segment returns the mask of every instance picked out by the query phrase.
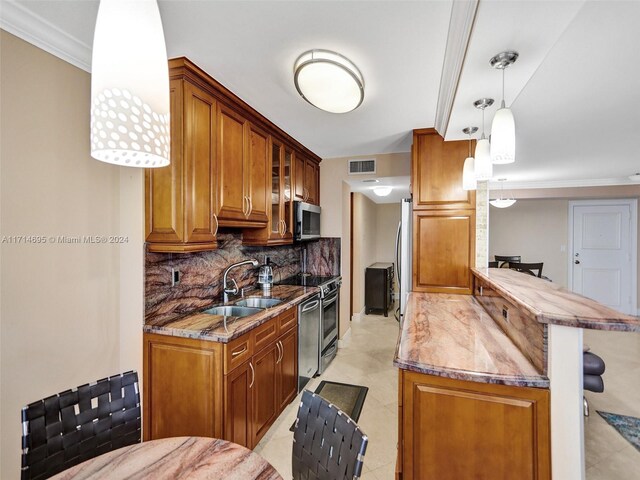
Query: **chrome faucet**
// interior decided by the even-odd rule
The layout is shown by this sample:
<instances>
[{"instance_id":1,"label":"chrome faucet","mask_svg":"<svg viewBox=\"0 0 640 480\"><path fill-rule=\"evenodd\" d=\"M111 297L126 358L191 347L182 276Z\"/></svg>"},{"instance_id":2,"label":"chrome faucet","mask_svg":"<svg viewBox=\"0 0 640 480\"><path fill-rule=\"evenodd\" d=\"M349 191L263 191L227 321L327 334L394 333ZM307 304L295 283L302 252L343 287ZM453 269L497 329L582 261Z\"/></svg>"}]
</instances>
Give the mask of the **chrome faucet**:
<instances>
[{"instance_id":1,"label":"chrome faucet","mask_svg":"<svg viewBox=\"0 0 640 480\"><path fill-rule=\"evenodd\" d=\"M223 293L224 303L227 303L229 300L229 294L236 295L238 294L239 290L238 286L235 280L232 277L231 282L233 283L233 287L229 287L228 284L227 279L229 271L234 268L239 266L251 264L255 267L259 265L258 261L254 259L248 260L232 264L225 269L223 276Z\"/></svg>"}]
</instances>

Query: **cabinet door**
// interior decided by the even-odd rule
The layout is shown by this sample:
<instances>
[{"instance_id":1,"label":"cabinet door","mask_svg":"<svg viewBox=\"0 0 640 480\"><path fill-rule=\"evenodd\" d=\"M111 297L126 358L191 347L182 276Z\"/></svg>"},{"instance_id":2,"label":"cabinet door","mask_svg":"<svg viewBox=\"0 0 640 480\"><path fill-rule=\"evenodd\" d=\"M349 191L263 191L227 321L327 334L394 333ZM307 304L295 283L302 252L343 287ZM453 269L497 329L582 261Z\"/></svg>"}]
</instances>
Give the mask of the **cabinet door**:
<instances>
[{"instance_id":1,"label":"cabinet door","mask_svg":"<svg viewBox=\"0 0 640 480\"><path fill-rule=\"evenodd\" d=\"M144 439L149 440L179 436L197 436L220 437L222 433L222 365L221 344L213 342L160 335L144 334L143 394L144 408Z\"/></svg>"},{"instance_id":2,"label":"cabinet door","mask_svg":"<svg viewBox=\"0 0 640 480\"><path fill-rule=\"evenodd\" d=\"M279 338L281 353L281 358L279 362L279 386L279 407L278 411L282 411L297 395L298 359L297 360L298 347L297 328L293 328Z\"/></svg>"},{"instance_id":3,"label":"cabinet door","mask_svg":"<svg viewBox=\"0 0 640 480\"><path fill-rule=\"evenodd\" d=\"M414 131L412 170L413 209L470 209L475 208L475 191L465 191L462 187L462 172L465 160L468 156L469 145L467 141L445 141L434 129L428 129L422 133Z\"/></svg>"},{"instance_id":4,"label":"cabinet door","mask_svg":"<svg viewBox=\"0 0 640 480\"><path fill-rule=\"evenodd\" d=\"M265 132L253 125L249 124L249 138L247 162L247 166L245 170L245 182L246 194L249 200L249 211L248 220L255 222L263 222L266 224L268 219L267 212L268 205L270 206L267 193L270 192L271 173L268 168L271 164L270 157L271 156L269 135Z\"/></svg>"},{"instance_id":5,"label":"cabinet door","mask_svg":"<svg viewBox=\"0 0 640 480\"><path fill-rule=\"evenodd\" d=\"M182 130L183 80L170 80L171 140L171 164L165 167L145 169L145 200L146 214L145 231L146 241L152 243L182 243L184 235L182 196Z\"/></svg>"},{"instance_id":6,"label":"cabinet door","mask_svg":"<svg viewBox=\"0 0 640 480\"><path fill-rule=\"evenodd\" d=\"M319 165L312 161L307 159L305 163L305 178L306 200L309 203L319 205Z\"/></svg>"},{"instance_id":7,"label":"cabinet door","mask_svg":"<svg viewBox=\"0 0 640 480\"><path fill-rule=\"evenodd\" d=\"M413 218L413 291L422 292L472 294L472 276L470 268L474 266L475 258L475 210L442 210L438 211L414 211Z\"/></svg>"},{"instance_id":8,"label":"cabinet door","mask_svg":"<svg viewBox=\"0 0 640 480\"><path fill-rule=\"evenodd\" d=\"M278 408L279 404L277 397L277 392L278 366L277 361L279 357L279 350L274 341L265 349L253 357L253 363L255 370L255 379L252 386L252 423L252 448L257 444L273 422L279 412Z\"/></svg>"},{"instance_id":9,"label":"cabinet door","mask_svg":"<svg viewBox=\"0 0 640 480\"><path fill-rule=\"evenodd\" d=\"M281 239L283 232L282 223L283 217L282 213L283 195L283 163L282 159L283 151L283 147L281 143L272 139L271 168L271 187L270 210L269 233L270 239Z\"/></svg>"},{"instance_id":10,"label":"cabinet door","mask_svg":"<svg viewBox=\"0 0 640 480\"><path fill-rule=\"evenodd\" d=\"M544 389L485 384L455 380L407 372L402 372L404 379L402 413L402 437L403 480L416 480L515 479L522 480L550 480L549 390Z\"/></svg>"},{"instance_id":11,"label":"cabinet door","mask_svg":"<svg viewBox=\"0 0 640 480\"><path fill-rule=\"evenodd\" d=\"M218 146L217 150L218 156L218 219L224 224L224 220L235 221L245 221L249 206L245 188L244 174L246 150L246 120L225 105L218 104Z\"/></svg>"},{"instance_id":12,"label":"cabinet door","mask_svg":"<svg viewBox=\"0 0 640 480\"><path fill-rule=\"evenodd\" d=\"M215 207L216 163L215 141L216 129L216 102L213 97L190 83L184 82L184 147L183 151L184 185L185 190L184 201L185 223L184 242L189 243L215 242L217 230L217 221L214 217L216 211Z\"/></svg>"},{"instance_id":13,"label":"cabinet door","mask_svg":"<svg viewBox=\"0 0 640 480\"><path fill-rule=\"evenodd\" d=\"M251 362L247 362L234 370L225 377L224 439L244 446L248 448L252 448L251 439L251 431L250 424L252 403L251 398L252 381L254 377Z\"/></svg>"},{"instance_id":14,"label":"cabinet door","mask_svg":"<svg viewBox=\"0 0 640 480\"><path fill-rule=\"evenodd\" d=\"M294 199L300 201L304 201L306 197L305 186L305 159L300 154L296 153L294 157Z\"/></svg>"},{"instance_id":15,"label":"cabinet door","mask_svg":"<svg viewBox=\"0 0 640 480\"><path fill-rule=\"evenodd\" d=\"M293 218L294 182L294 151L284 146L284 154L282 175L283 185L282 189L283 193L283 207L282 212L284 224L284 233L283 238L290 240L293 238Z\"/></svg>"}]
</instances>

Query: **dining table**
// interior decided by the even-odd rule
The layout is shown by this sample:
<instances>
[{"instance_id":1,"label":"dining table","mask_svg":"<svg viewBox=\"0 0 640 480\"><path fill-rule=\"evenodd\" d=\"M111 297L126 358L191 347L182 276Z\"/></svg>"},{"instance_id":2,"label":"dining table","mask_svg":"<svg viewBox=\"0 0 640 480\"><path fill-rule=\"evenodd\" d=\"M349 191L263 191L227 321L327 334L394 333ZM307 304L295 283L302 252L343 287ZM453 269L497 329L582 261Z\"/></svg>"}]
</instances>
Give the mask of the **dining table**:
<instances>
[{"instance_id":1,"label":"dining table","mask_svg":"<svg viewBox=\"0 0 640 480\"><path fill-rule=\"evenodd\" d=\"M51 477L56 480L67 479L81 480L86 479L96 480L101 479L185 479L194 480L198 479L253 480L283 480L274 467L258 454L238 444L220 439L200 437L174 437L144 442L114 450L86 461Z\"/></svg>"}]
</instances>

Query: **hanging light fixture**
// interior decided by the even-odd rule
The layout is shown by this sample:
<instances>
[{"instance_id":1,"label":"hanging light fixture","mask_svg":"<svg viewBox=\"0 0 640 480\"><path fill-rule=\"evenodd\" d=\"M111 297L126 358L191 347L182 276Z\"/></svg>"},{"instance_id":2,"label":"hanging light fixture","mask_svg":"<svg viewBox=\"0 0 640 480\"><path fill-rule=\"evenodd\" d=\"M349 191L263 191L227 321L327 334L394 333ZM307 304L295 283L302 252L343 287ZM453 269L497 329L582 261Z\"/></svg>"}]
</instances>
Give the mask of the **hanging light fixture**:
<instances>
[{"instance_id":1,"label":"hanging light fixture","mask_svg":"<svg viewBox=\"0 0 640 480\"><path fill-rule=\"evenodd\" d=\"M472 155L471 149L472 139L471 135L477 132L478 128L476 127L467 127L463 129L463 132L469 136L469 155L465 160L463 168L462 185L464 190L476 190L477 184L474 168L474 159Z\"/></svg>"},{"instance_id":2,"label":"hanging light fixture","mask_svg":"<svg viewBox=\"0 0 640 480\"><path fill-rule=\"evenodd\" d=\"M502 70L502 97L501 106L494 116L491 131L491 159L494 164L507 164L515 162L515 124L513 114L511 109L505 107L504 83L505 69L517 61L519 54L514 51L502 52L491 58L490 65L494 68Z\"/></svg>"},{"instance_id":3,"label":"hanging light fixture","mask_svg":"<svg viewBox=\"0 0 640 480\"><path fill-rule=\"evenodd\" d=\"M353 62L338 53L327 50L315 49L303 53L299 56L294 65L294 81L296 89L303 99L312 105L322 110L332 113L347 113L359 107L364 98L364 80L362 74Z\"/></svg>"},{"instance_id":4,"label":"hanging light fixture","mask_svg":"<svg viewBox=\"0 0 640 480\"><path fill-rule=\"evenodd\" d=\"M170 126L169 79L166 49L160 14L156 0L101 0L98 12L93 43L91 92L91 156L98 160L119 165L137 167L161 167L170 164Z\"/></svg>"},{"instance_id":5,"label":"hanging light fixture","mask_svg":"<svg viewBox=\"0 0 640 480\"><path fill-rule=\"evenodd\" d=\"M482 98L474 102L474 106L482 111L482 131L481 138L476 142L474 169L476 180L481 181L486 181L491 179L493 175L493 168L490 153L490 146L489 141L485 136L484 124L485 109L493 104L494 100L490 98Z\"/></svg>"},{"instance_id":6,"label":"hanging light fixture","mask_svg":"<svg viewBox=\"0 0 640 480\"><path fill-rule=\"evenodd\" d=\"M501 186L499 198L495 199L489 201L490 204L498 208L507 208L511 206L516 203L516 199L512 198L504 198L503 193L504 195L504 183L502 183L506 181L506 178L501 178L497 181L501 182Z\"/></svg>"}]
</instances>

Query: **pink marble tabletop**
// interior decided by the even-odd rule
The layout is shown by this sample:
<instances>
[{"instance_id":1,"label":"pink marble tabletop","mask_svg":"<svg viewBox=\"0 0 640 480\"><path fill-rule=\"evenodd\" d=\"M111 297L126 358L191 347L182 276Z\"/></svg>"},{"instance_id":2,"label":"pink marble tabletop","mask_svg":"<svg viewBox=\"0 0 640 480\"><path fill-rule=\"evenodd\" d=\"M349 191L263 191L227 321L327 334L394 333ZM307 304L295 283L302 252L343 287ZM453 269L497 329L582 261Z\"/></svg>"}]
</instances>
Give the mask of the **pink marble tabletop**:
<instances>
[{"instance_id":1,"label":"pink marble tabletop","mask_svg":"<svg viewBox=\"0 0 640 480\"><path fill-rule=\"evenodd\" d=\"M477 269L472 269L475 276L487 282L498 292L518 306L529 312L541 323L556 324L566 326L592 329L640 332L640 318L624 314L603 305L591 299L574 293L559 285L531 275L504 268L487 268Z\"/></svg>"},{"instance_id":2,"label":"pink marble tabletop","mask_svg":"<svg viewBox=\"0 0 640 480\"><path fill-rule=\"evenodd\" d=\"M472 295L456 295L412 292L409 296L407 305L394 359L394 365L402 369L451 378L486 383L538 387L549 387L548 377L540 374L476 300Z\"/></svg>"},{"instance_id":3,"label":"pink marble tabletop","mask_svg":"<svg viewBox=\"0 0 640 480\"><path fill-rule=\"evenodd\" d=\"M94 458L62 472L52 478L57 480L68 479L80 480L85 479L127 479L170 480L181 479L198 480L202 479L249 480L253 479L266 480L282 480L282 478L268 462L257 454L240 445L220 439L197 437L175 437L141 443L112 451Z\"/></svg>"},{"instance_id":4,"label":"pink marble tabletop","mask_svg":"<svg viewBox=\"0 0 640 480\"><path fill-rule=\"evenodd\" d=\"M240 336L306 299L318 293L318 287L307 287L283 285L274 285L271 290L269 297L281 299L282 303L246 317L226 317L200 312L191 313L179 318L167 320L150 320L143 327L143 332L214 341L225 343ZM263 296L261 289L255 289L248 292L246 297ZM228 304L234 303L242 299L241 297L235 297Z\"/></svg>"}]
</instances>

